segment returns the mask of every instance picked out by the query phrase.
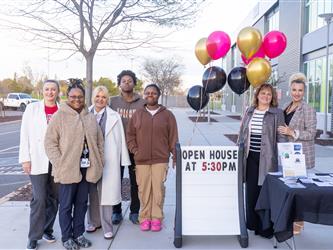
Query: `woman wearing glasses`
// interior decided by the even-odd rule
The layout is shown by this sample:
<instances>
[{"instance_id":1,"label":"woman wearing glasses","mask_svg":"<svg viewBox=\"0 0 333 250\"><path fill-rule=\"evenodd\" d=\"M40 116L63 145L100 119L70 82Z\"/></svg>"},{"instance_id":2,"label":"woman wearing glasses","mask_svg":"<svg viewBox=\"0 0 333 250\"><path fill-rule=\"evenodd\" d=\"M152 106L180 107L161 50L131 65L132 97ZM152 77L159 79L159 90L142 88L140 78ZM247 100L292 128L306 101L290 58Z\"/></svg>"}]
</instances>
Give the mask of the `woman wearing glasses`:
<instances>
[{"instance_id":1,"label":"woman wearing glasses","mask_svg":"<svg viewBox=\"0 0 333 250\"><path fill-rule=\"evenodd\" d=\"M67 102L62 105L57 113L53 118L48 127L45 138L45 149L53 167L53 174L55 182L60 183L59 188L59 219L62 236L63 246L67 249L73 250L91 246L91 242L82 235L85 231L84 221L87 207L89 183L96 183L101 177L103 169L104 149L104 144L103 135L94 115L87 110L84 100L85 96L85 91L80 79L70 79L70 84L67 90Z\"/></svg>"},{"instance_id":2,"label":"woman wearing glasses","mask_svg":"<svg viewBox=\"0 0 333 250\"><path fill-rule=\"evenodd\" d=\"M164 183L166 179L170 153L173 155L173 159L175 164L175 145L178 140L177 124L174 115L163 106L158 104L158 100L161 94L158 86L154 84L149 84L144 91L144 98L147 104L142 108L137 110L129 121L127 129L127 142L130 152L134 154L134 158L136 163L136 177L139 191L140 207L139 219L141 231L146 231L150 230L156 232L161 230L163 216L163 209L165 190Z\"/></svg>"}]
</instances>

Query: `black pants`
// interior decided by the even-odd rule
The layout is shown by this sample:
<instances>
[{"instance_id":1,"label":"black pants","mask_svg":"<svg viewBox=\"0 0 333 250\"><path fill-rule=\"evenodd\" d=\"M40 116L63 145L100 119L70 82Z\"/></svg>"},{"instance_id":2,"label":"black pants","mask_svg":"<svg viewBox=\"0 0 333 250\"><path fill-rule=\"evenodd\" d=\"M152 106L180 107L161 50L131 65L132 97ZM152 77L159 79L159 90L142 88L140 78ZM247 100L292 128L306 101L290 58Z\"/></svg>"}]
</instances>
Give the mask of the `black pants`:
<instances>
[{"instance_id":1,"label":"black pants","mask_svg":"<svg viewBox=\"0 0 333 250\"><path fill-rule=\"evenodd\" d=\"M138 197L138 186L136 181L135 166L134 155L131 153L129 153L131 164L131 166L128 166L129 171L130 187L131 196L130 213L139 213L140 205L140 201ZM122 213L121 203L118 204L113 206L113 213ZM121 168L121 180L123 179L124 171L125 166L120 166Z\"/></svg>"},{"instance_id":2,"label":"black pants","mask_svg":"<svg viewBox=\"0 0 333 250\"><path fill-rule=\"evenodd\" d=\"M266 230L262 230L262 224L260 218L256 212L255 209L256 204L262 187L258 185L259 166L260 156L260 152L254 152L250 151L247 159L246 182L246 222L248 230L254 230L256 234L259 234L265 237L271 237L273 234L273 229L271 228Z\"/></svg>"},{"instance_id":3,"label":"black pants","mask_svg":"<svg viewBox=\"0 0 333 250\"><path fill-rule=\"evenodd\" d=\"M85 231L85 227L84 222L87 209L88 196L89 184L86 180L86 173L87 169L81 168L82 179L80 183L66 184L60 184L59 191L59 204L60 202L59 211L59 220L62 236L62 241L64 242L71 238L76 238L82 235Z\"/></svg>"},{"instance_id":4,"label":"black pants","mask_svg":"<svg viewBox=\"0 0 333 250\"><path fill-rule=\"evenodd\" d=\"M52 234L54 222L57 214L58 208L58 185L54 183L54 179L51 175L51 171L52 165L49 163L48 173L44 174L34 175L29 176L31 181L32 187L32 199L30 203L30 219L29 232L28 236L29 240L37 240L41 239L44 233Z\"/></svg>"}]
</instances>

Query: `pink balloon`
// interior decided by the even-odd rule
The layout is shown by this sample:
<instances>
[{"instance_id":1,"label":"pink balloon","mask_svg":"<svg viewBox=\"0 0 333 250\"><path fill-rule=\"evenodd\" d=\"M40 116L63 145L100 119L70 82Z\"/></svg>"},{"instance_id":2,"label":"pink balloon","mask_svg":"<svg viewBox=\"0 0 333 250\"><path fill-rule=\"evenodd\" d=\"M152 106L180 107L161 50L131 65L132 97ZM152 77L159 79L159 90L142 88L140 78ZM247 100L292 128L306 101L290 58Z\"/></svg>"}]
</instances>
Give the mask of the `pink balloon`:
<instances>
[{"instance_id":1,"label":"pink balloon","mask_svg":"<svg viewBox=\"0 0 333 250\"><path fill-rule=\"evenodd\" d=\"M210 34L207 39L206 44L207 51L210 57L214 60L218 59L225 56L229 50L230 48L231 42L230 38L227 33L226 33L222 31L215 31Z\"/></svg>"},{"instance_id":2,"label":"pink balloon","mask_svg":"<svg viewBox=\"0 0 333 250\"><path fill-rule=\"evenodd\" d=\"M287 39L284 33L277 31L269 31L265 36L263 42L265 53L269 58L274 58L282 54L284 51L287 45Z\"/></svg>"},{"instance_id":3,"label":"pink balloon","mask_svg":"<svg viewBox=\"0 0 333 250\"><path fill-rule=\"evenodd\" d=\"M241 57L244 63L247 65L255 58L264 58L265 56L265 52L264 48L263 43L262 43L259 49L253 56L248 59L242 54Z\"/></svg>"}]
</instances>

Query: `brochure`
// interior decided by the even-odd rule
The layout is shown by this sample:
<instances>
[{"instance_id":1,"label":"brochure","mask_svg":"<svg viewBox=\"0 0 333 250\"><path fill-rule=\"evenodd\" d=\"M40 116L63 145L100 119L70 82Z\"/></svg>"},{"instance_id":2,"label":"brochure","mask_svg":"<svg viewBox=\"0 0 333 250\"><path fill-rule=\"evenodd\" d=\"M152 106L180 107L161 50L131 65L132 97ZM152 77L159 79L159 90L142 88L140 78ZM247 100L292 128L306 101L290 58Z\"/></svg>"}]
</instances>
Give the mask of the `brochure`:
<instances>
[{"instance_id":1,"label":"brochure","mask_svg":"<svg viewBox=\"0 0 333 250\"><path fill-rule=\"evenodd\" d=\"M293 188L307 188L305 186L300 183L285 183L288 187Z\"/></svg>"},{"instance_id":2,"label":"brochure","mask_svg":"<svg viewBox=\"0 0 333 250\"><path fill-rule=\"evenodd\" d=\"M307 175L306 170L305 159L305 155L303 154L289 154L291 155L286 155L282 157L281 158L281 163L282 167L283 177L306 177Z\"/></svg>"},{"instance_id":3,"label":"brochure","mask_svg":"<svg viewBox=\"0 0 333 250\"><path fill-rule=\"evenodd\" d=\"M284 158L289 158L289 155L299 154L303 154L302 148L302 144L300 143L293 143L289 142L287 143L277 143L278 149L278 162L279 170L282 170L282 166L281 159Z\"/></svg>"},{"instance_id":4,"label":"brochure","mask_svg":"<svg viewBox=\"0 0 333 250\"><path fill-rule=\"evenodd\" d=\"M323 187L333 187L333 183L331 182L322 182L314 181L313 183L318 186Z\"/></svg>"}]
</instances>

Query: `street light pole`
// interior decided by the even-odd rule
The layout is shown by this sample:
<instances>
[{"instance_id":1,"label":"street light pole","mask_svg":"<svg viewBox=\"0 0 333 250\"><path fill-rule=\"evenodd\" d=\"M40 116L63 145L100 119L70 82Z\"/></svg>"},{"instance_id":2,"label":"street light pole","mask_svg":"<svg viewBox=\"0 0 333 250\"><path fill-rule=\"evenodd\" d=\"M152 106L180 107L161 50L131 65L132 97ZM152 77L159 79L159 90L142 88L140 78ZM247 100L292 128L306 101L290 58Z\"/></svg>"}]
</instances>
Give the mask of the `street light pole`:
<instances>
[{"instance_id":1,"label":"street light pole","mask_svg":"<svg viewBox=\"0 0 333 250\"><path fill-rule=\"evenodd\" d=\"M325 104L324 126L324 130L322 134L320 135L320 139L328 139L329 137L329 135L327 133L327 121L328 105L329 85L329 38L330 24L332 20L333 16L333 13L323 13L325 14L320 14L319 17L324 19L327 24L327 32L326 55L326 76L325 95Z\"/></svg>"}]
</instances>

